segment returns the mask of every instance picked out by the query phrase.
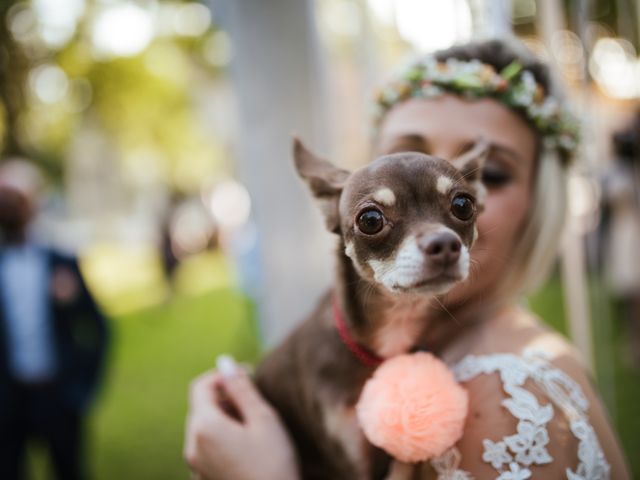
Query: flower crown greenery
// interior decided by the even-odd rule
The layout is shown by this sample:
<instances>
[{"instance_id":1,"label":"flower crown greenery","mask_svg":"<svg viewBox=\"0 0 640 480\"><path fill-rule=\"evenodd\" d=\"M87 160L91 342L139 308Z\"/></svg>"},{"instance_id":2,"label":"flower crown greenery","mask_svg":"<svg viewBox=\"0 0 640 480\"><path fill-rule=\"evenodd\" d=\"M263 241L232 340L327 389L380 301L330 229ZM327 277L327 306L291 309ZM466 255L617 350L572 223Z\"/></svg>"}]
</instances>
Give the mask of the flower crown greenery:
<instances>
[{"instance_id":1,"label":"flower crown greenery","mask_svg":"<svg viewBox=\"0 0 640 480\"><path fill-rule=\"evenodd\" d=\"M579 131L577 119L555 98L545 94L544 89L535 80L534 75L515 60L498 72L490 65L474 60L466 61L450 58L443 62L430 56L408 66L401 74L379 90L375 98L376 108L375 116L377 126L381 123L383 117L395 104L413 97L422 98L432 98L451 91L469 98L491 97L523 114L541 134L545 147L557 150L562 160L568 163L577 148L579 140Z\"/></svg>"}]
</instances>

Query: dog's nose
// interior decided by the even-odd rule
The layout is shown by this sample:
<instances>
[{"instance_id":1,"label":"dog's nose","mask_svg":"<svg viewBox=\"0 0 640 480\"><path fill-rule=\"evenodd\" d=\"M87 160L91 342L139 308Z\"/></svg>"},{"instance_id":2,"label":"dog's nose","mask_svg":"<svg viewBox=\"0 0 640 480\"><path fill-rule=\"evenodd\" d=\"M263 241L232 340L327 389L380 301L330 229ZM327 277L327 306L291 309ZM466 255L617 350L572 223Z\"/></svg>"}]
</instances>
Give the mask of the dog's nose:
<instances>
[{"instance_id":1,"label":"dog's nose","mask_svg":"<svg viewBox=\"0 0 640 480\"><path fill-rule=\"evenodd\" d=\"M424 238L419 241L421 247L426 254L428 259L433 263L439 265L448 265L452 264L458 260L460 256L461 246L461 241L457 236L449 232L444 232Z\"/></svg>"}]
</instances>

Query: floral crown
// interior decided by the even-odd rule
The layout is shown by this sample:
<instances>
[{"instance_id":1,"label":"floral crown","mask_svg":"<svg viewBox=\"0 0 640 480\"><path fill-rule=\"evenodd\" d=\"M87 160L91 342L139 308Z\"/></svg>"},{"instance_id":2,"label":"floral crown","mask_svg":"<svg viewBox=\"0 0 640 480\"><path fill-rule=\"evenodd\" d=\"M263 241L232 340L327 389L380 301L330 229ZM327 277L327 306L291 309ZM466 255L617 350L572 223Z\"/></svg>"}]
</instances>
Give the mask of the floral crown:
<instances>
[{"instance_id":1,"label":"floral crown","mask_svg":"<svg viewBox=\"0 0 640 480\"><path fill-rule=\"evenodd\" d=\"M519 62L514 61L498 72L491 66L475 59L468 61L450 58L443 62L430 56L405 68L399 75L378 91L375 100L376 111L375 115L376 125L380 124L383 117L395 104L413 97L430 98L438 96L449 90L470 98L487 97L494 98L525 116L541 135L546 148L556 149L563 161L568 162L577 148L579 139L579 129L576 117L563 107L557 99L550 95L546 95L543 87L536 82L532 73L524 68Z\"/></svg>"}]
</instances>

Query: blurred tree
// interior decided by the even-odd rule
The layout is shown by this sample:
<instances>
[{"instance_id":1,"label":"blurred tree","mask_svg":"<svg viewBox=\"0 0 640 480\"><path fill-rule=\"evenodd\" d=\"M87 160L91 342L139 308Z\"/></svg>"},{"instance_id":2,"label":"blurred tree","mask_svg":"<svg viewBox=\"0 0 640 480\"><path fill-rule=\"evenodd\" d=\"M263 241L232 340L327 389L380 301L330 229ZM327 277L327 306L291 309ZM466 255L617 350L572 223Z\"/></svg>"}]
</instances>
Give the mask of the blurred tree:
<instances>
[{"instance_id":1,"label":"blurred tree","mask_svg":"<svg viewBox=\"0 0 640 480\"><path fill-rule=\"evenodd\" d=\"M55 173L63 171L70 144L81 131L90 129L109 140L119 161L113 166L127 182L145 181L140 173L141 157L149 163L149 177L166 185L169 190L195 193L216 174L224 170L223 139L216 136L211 125L204 122L208 115L201 102L213 89L222 67L209 61L212 49L221 48L214 40L218 32L211 26L209 10L199 2L183 1L149 2L148 9L135 2L106 3L89 1L81 2L77 18L69 11L70 35L65 41L52 41L47 36L46 8L58 8L55 0L37 2L3 1L0 7L0 108L5 116L0 122L3 129L2 154L27 154ZM136 51L121 50L128 34L132 43L140 40L141 24L135 24L137 31L127 31L127 22L148 21L149 39Z\"/></svg>"},{"instance_id":2,"label":"blurred tree","mask_svg":"<svg viewBox=\"0 0 640 480\"><path fill-rule=\"evenodd\" d=\"M25 88L29 65L29 61L21 47L15 40L9 30L7 19L10 8L17 2L6 0L0 3L0 98L2 110L2 154L7 156L14 155L22 155L26 153L19 139L18 130L18 122L20 114L25 110Z\"/></svg>"}]
</instances>

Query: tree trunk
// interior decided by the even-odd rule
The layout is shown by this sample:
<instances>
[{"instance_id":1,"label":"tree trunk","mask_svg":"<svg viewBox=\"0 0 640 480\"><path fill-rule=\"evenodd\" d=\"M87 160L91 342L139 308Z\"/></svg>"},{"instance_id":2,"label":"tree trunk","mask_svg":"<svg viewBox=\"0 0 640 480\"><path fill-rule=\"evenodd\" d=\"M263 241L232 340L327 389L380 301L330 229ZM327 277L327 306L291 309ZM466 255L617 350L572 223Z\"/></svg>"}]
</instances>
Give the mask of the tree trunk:
<instances>
[{"instance_id":1,"label":"tree trunk","mask_svg":"<svg viewBox=\"0 0 640 480\"><path fill-rule=\"evenodd\" d=\"M0 7L0 99L3 109L4 137L2 141L2 148L1 152L3 156L24 156L25 152L19 138L18 125L20 113L25 110L26 98L25 93L29 62L24 50L13 37L8 27L8 19L7 15L10 8L15 2L1 2Z\"/></svg>"}]
</instances>

